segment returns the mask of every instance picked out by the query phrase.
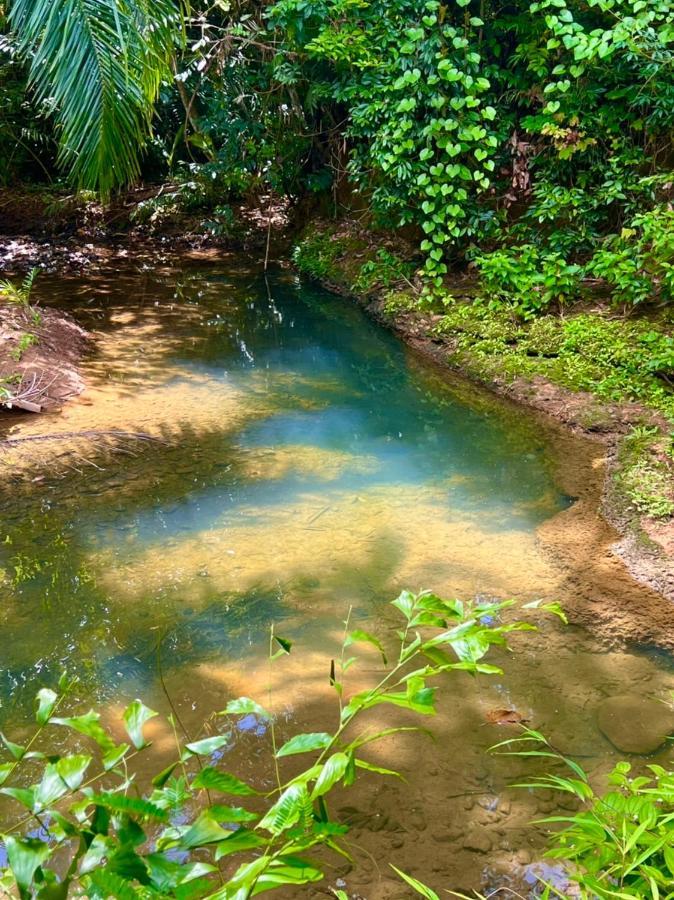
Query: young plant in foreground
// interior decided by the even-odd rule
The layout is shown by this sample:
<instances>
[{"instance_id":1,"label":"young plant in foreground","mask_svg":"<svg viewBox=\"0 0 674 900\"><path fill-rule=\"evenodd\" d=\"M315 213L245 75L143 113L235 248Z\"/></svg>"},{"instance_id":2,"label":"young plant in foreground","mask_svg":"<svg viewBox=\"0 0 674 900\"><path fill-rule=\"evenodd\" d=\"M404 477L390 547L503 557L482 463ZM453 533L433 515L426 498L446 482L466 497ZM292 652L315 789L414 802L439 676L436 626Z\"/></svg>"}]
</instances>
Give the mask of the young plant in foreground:
<instances>
[{"instance_id":1,"label":"young plant in foreground","mask_svg":"<svg viewBox=\"0 0 674 900\"><path fill-rule=\"evenodd\" d=\"M513 756L551 760L560 763L570 774L546 774L516 786L559 791L572 795L579 801L580 810L574 814L553 816L538 820L537 824L562 824L565 828L552 834L546 856L564 861L568 886L565 890L542 879L540 896L546 900L552 897L568 900L663 900L674 897L674 774L658 765L647 765L650 774L630 777L631 763L620 761L606 778L611 789L605 793L597 793L590 784L587 774L578 763L557 751L541 733L525 727L521 736L501 742L491 749ZM418 894L430 900L439 900L438 894L418 880L393 867L399 876ZM453 890L447 893L466 900L472 899ZM487 900L483 895L475 894L476 900ZM522 896L508 888L507 892L517 897Z\"/></svg>"},{"instance_id":2,"label":"young plant in foreground","mask_svg":"<svg viewBox=\"0 0 674 900\"><path fill-rule=\"evenodd\" d=\"M20 306L27 310L31 309L30 302L30 298L35 280L40 270L38 267L33 267L27 274L21 284L16 284L12 281L8 279L0 280L0 294L9 302Z\"/></svg>"},{"instance_id":3,"label":"young plant in foreground","mask_svg":"<svg viewBox=\"0 0 674 900\"><path fill-rule=\"evenodd\" d=\"M386 704L424 715L434 715L435 688L428 681L452 670L495 675L502 670L482 661L493 645L505 646L508 633L536 628L524 622L502 624L493 620L514 601L488 604L443 600L431 593L402 593L393 603L404 621L392 663L378 637L346 624L340 659L329 671L340 709L333 732L297 734L279 746L273 713L245 696L232 701L218 714L223 724L210 735L180 744L175 721L169 718L177 743L176 759L152 780L152 789L143 793L134 776L135 756L149 747L143 733L145 722L158 715L136 699L123 714L129 742L117 743L103 727L98 712L72 716L57 715L72 685L64 675L57 693L47 688L38 692L36 710L37 731L24 747L1 736L10 758L0 765L0 793L23 807L23 815L2 836L9 864L0 873L0 888L24 898L133 898L162 897L240 900L286 885L297 886L322 880L325 873L306 853L320 846L349 857L342 840L348 828L331 817L327 802L339 786L349 788L359 774L398 775L369 762L365 748L384 737L416 728L396 725L377 731L367 724L367 710ZM215 760L231 742L234 720L253 715L270 734L275 787L247 783L225 769ZM375 686L348 696L344 677L357 659L346 654L356 644L369 643L380 652L384 671ZM89 748L65 755L55 752L49 734L66 727L87 741ZM271 631L269 664L291 652L291 644ZM308 754L308 762L300 773L290 777L282 771L287 757ZM555 604L544 608L561 615Z\"/></svg>"},{"instance_id":4,"label":"young plant in foreground","mask_svg":"<svg viewBox=\"0 0 674 900\"><path fill-rule=\"evenodd\" d=\"M631 763L620 761L606 778L611 789L606 793L596 793L581 765L558 752L537 730L525 729L521 737L503 742L496 748L508 747L509 754L526 757L540 757L557 761L570 771L568 775L548 774L518 786L560 791L576 796L582 807L576 814L547 817L541 823L560 824L566 826L552 836L546 856L570 862L568 879L576 888L573 895L585 898L671 898L674 894L674 774L653 763L645 768L650 774L630 777ZM566 896L553 886L545 884L548 895Z\"/></svg>"}]
</instances>

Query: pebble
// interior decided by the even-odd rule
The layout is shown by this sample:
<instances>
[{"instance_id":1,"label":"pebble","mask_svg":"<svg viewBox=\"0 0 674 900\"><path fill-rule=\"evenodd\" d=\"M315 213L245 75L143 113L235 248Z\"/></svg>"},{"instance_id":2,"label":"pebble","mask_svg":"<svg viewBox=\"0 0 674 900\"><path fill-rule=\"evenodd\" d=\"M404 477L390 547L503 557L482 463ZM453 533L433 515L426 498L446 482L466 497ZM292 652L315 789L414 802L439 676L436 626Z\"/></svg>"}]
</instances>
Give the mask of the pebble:
<instances>
[{"instance_id":1,"label":"pebble","mask_svg":"<svg viewBox=\"0 0 674 900\"><path fill-rule=\"evenodd\" d=\"M492 841L486 829L482 828L478 826L470 830L465 839L463 845L464 849L474 852L481 853L488 853L492 846Z\"/></svg>"}]
</instances>

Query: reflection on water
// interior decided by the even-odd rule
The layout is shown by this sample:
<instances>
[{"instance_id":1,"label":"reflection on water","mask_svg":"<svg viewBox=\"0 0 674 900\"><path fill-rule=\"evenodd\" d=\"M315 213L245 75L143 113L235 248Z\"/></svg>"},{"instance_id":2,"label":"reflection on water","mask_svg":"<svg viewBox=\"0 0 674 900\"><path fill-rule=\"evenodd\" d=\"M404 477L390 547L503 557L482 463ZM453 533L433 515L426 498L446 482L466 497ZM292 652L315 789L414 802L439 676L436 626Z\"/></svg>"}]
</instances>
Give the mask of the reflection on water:
<instances>
[{"instance_id":1,"label":"reflection on water","mask_svg":"<svg viewBox=\"0 0 674 900\"><path fill-rule=\"evenodd\" d=\"M263 660L266 626L279 621L299 650L279 687L288 716L315 725L326 715L325 675L347 608L386 639L392 621L385 603L403 587L430 587L450 595L561 599L562 572L540 549L536 529L570 504L554 483L546 437L535 423L503 406L452 387L350 305L280 274L269 283L235 261L226 267L107 276L40 286L51 303L72 305L83 324L100 333L96 352L85 366L89 390L55 417L20 421L17 435L115 429L153 434L153 444L76 438L17 447L4 457L8 486L2 498L0 613L4 636L0 674L3 727L22 717L38 683L53 681L64 666L81 677L83 694L120 703L138 694L158 709L166 706L157 675L157 644L161 640L165 681L184 718L194 723L206 717L234 691L254 695L266 685ZM600 772L614 755L597 730L591 710L603 696L634 687L660 695L674 680L654 659L601 651L584 632L548 623L539 636L518 640L518 656L506 661L507 678L485 682L458 681L437 728L443 740L434 748L398 741L394 754L419 776L403 793L390 784L378 795L380 829L360 809L348 814L364 847L442 885L461 887L478 882L488 850L492 861L529 841L526 819L539 811L532 797L516 806L505 787L508 768L482 754L503 732L483 725L489 708L516 708ZM390 879L363 863L352 885L374 898L396 895ZM242 725L242 741L260 739L253 721Z\"/></svg>"}]
</instances>

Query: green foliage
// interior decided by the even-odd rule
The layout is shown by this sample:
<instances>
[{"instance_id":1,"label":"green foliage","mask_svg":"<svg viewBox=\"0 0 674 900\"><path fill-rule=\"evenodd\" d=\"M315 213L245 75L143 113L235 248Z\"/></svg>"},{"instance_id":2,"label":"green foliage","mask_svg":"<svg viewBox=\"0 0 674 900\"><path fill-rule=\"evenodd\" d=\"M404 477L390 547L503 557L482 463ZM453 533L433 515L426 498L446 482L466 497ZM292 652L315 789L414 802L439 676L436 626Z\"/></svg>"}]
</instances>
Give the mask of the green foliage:
<instances>
[{"instance_id":1,"label":"green foliage","mask_svg":"<svg viewBox=\"0 0 674 900\"><path fill-rule=\"evenodd\" d=\"M0 280L0 295L7 301L25 308L30 308L30 298L35 280L41 269L34 267L27 274L21 284L17 284L10 280Z\"/></svg>"},{"instance_id":2,"label":"green foliage","mask_svg":"<svg viewBox=\"0 0 674 900\"><path fill-rule=\"evenodd\" d=\"M384 4L369 2L347 3L337 0L308 4L302 0L278 0L270 10L270 22L287 37L293 50L303 55L319 83L321 93L350 111L346 134L352 149L347 171L361 190L368 193L373 210L388 223L399 225L414 223L425 231L421 247L426 257L426 272L439 285L447 269L443 254L449 245L475 232L479 219L475 199L489 187L495 167L494 152L500 142L495 110L485 98L491 86L483 66L478 37L484 22L461 9L468 1L449 8L434 0L397 0Z\"/></svg>"},{"instance_id":3,"label":"green foliage","mask_svg":"<svg viewBox=\"0 0 674 900\"><path fill-rule=\"evenodd\" d=\"M633 428L622 442L618 456L618 472L615 479L618 488L632 507L640 514L655 518L666 518L674 515L674 492L672 484L672 459L668 459L662 448L662 437L657 428L641 428Z\"/></svg>"},{"instance_id":4,"label":"green foliage","mask_svg":"<svg viewBox=\"0 0 674 900\"><path fill-rule=\"evenodd\" d=\"M562 254L556 251L545 251L531 244L523 244L511 249L504 249L475 255L475 262L480 272L482 287L492 305L511 304L522 318L529 318L545 310L553 304L561 304L577 296L583 271L580 266L568 264Z\"/></svg>"},{"instance_id":5,"label":"green foliage","mask_svg":"<svg viewBox=\"0 0 674 900\"><path fill-rule=\"evenodd\" d=\"M395 726L373 732L366 711L386 704L427 716L435 714L435 687L428 683L449 672L501 674L501 670L484 661L492 646L505 646L510 632L535 629L522 621L503 625L499 615L514 602L488 603L444 600L427 591L417 595L404 591L393 603L403 622L391 660L379 638L346 623L342 651L331 681L337 697L336 724L333 732L294 735L279 746L275 715L248 697L232 700L211 724L215 733L176 747L176 761L155 776L151 790L145 791L135 774L137 754L149 747L143 727L156 713L135 700L122 716L132 745L115 741L95 711L67 717L57 715L73 685L64 675L57 691L42 688L36 702L36 732L20 746L3 737L7 760L0 764L0 794L19 805L20 817L2 836L8 859L0 884L23 898L85 896L92 898L203 897L238 900L278 888L322 881L323 870L305 854L318 846L348 856L341 840L349 828L330 816L327 800L336 791L349 788L360 774L398 775L369 762L366 748L387 735L416 728ZM217 752L229 743L233 724L240 715L256 715L269 733L277 784L270 790L263 776L254 785L225 770ZM357 659L345 652L362 643L374 645L383 660L374 686L349 694L345 676ZM53 728L66 728L78 734L77 753L57 752L50 734ZM292 644L271 631L270 662L287 656ZM39 822L42 839L24 835L32 820ZM561 615L558 607L528 604ZM294 757L287 772L280 769L288 756ZM300 772L295 760L298 756L305 756ZM227 860L226 876L218 863Z\"/></svg>"},{"instance_id":6,"label":"green foliage","mask_svg":"<svg viewBox=\"0 0 674 900\"><path fill-rule=\"evenodd\" d=\"M649 301L671 302L674 298L674 211L668 206L659 206L637 216L617 235L612 235L603 240L603 245L594 255L588 267L590 273L603 279L610 287L613 298L621 303L635 305Z\"/></svg>"},{"instance_id":7,"label":"green foliage","mask_svg":"<svg viewBox=\"0 0 674 900\"><path fill-rule=\"evenodd\" d=\"M512 377L541 375L570 389L590 391L598 397L610 401L638 401L661 411L674 421L674 392L672 385L674 343L666 320L660 323L616 318L597 312L570 315L564 318L547 314L523 323L508 304L492 309L481 303L457 303L448 307L436 326L437 333L457 335L457 354L470 367L483 375Z\"/></svg>"},{"instance_id":8,"label":"green foliage","mask_svg":"<svg viewBox=\"0 0 674 900\"><path fill-rule=\"evenodd\" d=\"M295 246L293 253L293 260L300 271L315 279L334 279L337 273L335 261L343 249L336 237L328 232L317 232L314 234L306 237Z\"/></svg>"},{"instance_id":9,"label":"green foliage","mask_svg":"<svg viewBox=\"0 0 674 900\"><path fill-rule=\"evenodd\" d=\"M411 280L414 273L412 264L401 259L386 249L378 249L375 258L364 263L353 285L354 292L367 294L375 290L384 290L388 292L396 288L403 286L410 288L413 293L417 292Z\"/></svg>"},{"instance_id":10,"label":"green foliage","mask_svg":"<svg viewBox=\"0 0 674 900\"><path fill-rule=\"evenodd\" d=\"M27 74L11 38L2 34L7 29L6 18L0 3L0 184L9 187L22 177L30 177L34 179L49 178L47 167L53 156L51 135L37 123L38 111L27 91Z\"/></svg>"},{"instance_id":11,"label":"green foliage","mask_svg":"<svg viewBox=\"0 0 674 900\"><path fill-rule=\"evenodd\" d=\"M38 343L38 337L34 333L27 332L22 334L16 347L12 350L11 355L16 362L20 361L27 350Z\"/></svg>"},{"instance_id":12,"label":"green foliage","mask_svg":"<svg viewBox=\"0 0 674 900\"><path fill-rule=\"evenodd\" d=\"M463 264L470 249L492 300L512 303L528 317L577 295L583 277L601 278L618 304L671 303L673 276L671 135L674 118L672 0L518 0L505 8L489 0L444 4L436 0L277 0L271 3L198 4L186 19L171 0L86 0L13 0L9 6L12 45L23 52L36 98L55 114L61 161L79 185L98 186L104 193L139 176L138 150L147 143L153 104L159 95L157 130L147 164L150 174L177 176L179 191L138 211L158 225L175 201L223 209L231 199L271 191L289 196L329 191L336 212L350 189L359 194L357 205L390 226L407 226L419 241L427 283L439 290L451 264ZM226 210L203 223L215 235L232 229ZM7 85L7 103L14 108L18 88ZM364 288L376 281L375 271L362 272ZM387 263L380 259L379 275L394 280Z\"/></svg>"},{"instance_id":13,"label":"green foliage","mask_svg":"<svg viewBox=\"0 0 674 900\"><path fill-rule=\"evenodd\" d=\"M13 0L9 8L9 24L15 35L18 51L29 67L28 82L39 101L48 104L56 119L59 149L58 160L79 187L97 189L106 197L112 189L136 179L140 173L139 154L148 136L153 107L162 79L170 74L169 62L173 50L182 33L180 10L170 0Z\"/></svg>"},{"instance_id":14,"label":"green foliage","mask_svg":"<svg viewBox=\"0 0 674 900\"><path fill-rule=\"evenodd\" d=\"M551 883L540 877L540 895L548 900L553 897L563 900L613 900L617 898L640 900L670 897L674 874L674 774L659 765L648 765L644 774L633 776L631 763L620 761L606 778L610 790L598 793L591 785L587 774L579 764L556 750L540 732L524 727L521 736L501 742L492 748L492 752L523 758L530 762L541 759L548 767L552 762L562 767L562 774L547 774L517 785L522 788L561 792L572 796L580 808L576 813L546 817L535 824L554 827L546 854L550 858L562 861L568 887ZM398 875L419 895L433 900L439 896L420 881L392 866ZM465 894L447 891L454 896L469 900ZM487 900L484 895L474 894L480 900Z\"/></svg>"},{"instance_id":15,"label":"green foliage","mask_svg":"<svg viewBox=\"0 0 674 900\"><path fill-rule=\"evenodd\" d=\"M608 776L609 792L596 793L582 767L553 748L540 733L525 728L522 737L496 745L500 751L529 758L536 757L559 762L571 775L549 774L519 786L559 791L572 795L580 804L580 810L575 814L555 816L542 820L542 824L562 825L563 829L553 834L547 856L570 862L569 877L581 898L653 898L670 895L674 871L674 775L658 765L647 765L648 774L631 777L632 766L627 762L619 762ZM564 896L554 887L546 884L548 896Z\"/></svg>"}]
</instances>

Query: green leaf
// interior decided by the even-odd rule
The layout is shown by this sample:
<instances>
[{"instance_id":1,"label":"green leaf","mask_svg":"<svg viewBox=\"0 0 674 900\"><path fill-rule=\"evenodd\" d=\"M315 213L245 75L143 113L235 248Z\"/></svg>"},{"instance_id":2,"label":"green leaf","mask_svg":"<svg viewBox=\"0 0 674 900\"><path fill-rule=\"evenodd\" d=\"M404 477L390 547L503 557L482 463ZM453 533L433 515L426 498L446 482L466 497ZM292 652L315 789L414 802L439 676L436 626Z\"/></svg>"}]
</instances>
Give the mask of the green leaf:
<instances>
[{"instance_id":1,"label":"green leaf","mask_svg":"<svg viewBox=\"0 0 674 900\"><path fill-rule=\"evenodd\" d=\"M1 787L0 790L0 794L8 796L15 800L32 812L35 805L35 792L33 789L27 788Z\"/></svg>"},{"instance_id":2,"label":"green leaf","mask_svg":"<svg viewBox=\"0 0 674 900\"><path fill-rule=\"evenodd\" d=\"M356 629L349 633L344 642L344 646L347 647L357 642L365 642L370 644L378 649L382 657L383 662L386 666L387 660L385 650L380 640L375 636L370 633L360 629Z\"/></svg>"},{"instance_id":3,"label":"green leaf","mask_svg":"<svg viewBox=\"0 0 674 900\"><path fill-rule=\"evenodd\" d=\"M326 733L307 733L297 735L286 742L276 753L277 758L324 749L330 744L332 738L330 734Z\"/></svg>"},{"instance_id":4,"label":"green leaf","mask_svg":"<svg viewBox=\"0 0 674 900\"><path fill-rule=\"evenodd\" d=\"M15 760L21 760L26 752L25 748L11 741L0 731L0 739L6 748L8 749Z\"/></svg>"},{"instance_id":5,"label":"green leaf","mask_svg":"<svg viewBox=\"0 0 674 900\"><path fill-rule=\"evenodd\" d=\"M248 823L256 820L259 818L258 814L249 811L241 807L233 807L224 805L215 804L209 807L209 811L212 817L218 822L237 823Z\"/></svg>"},{"instance_id":6,"label":"green leaf","mask_svg":"<svg viewBox=\"0 0 674 900\"><path fill-rule=\"evenodd\" d=\"M419 894L429 900L439 900L439 896L432 890L420 882L400 870L392 864L390 864L392 869L411 887ZM468 4L460 4L464 6Z\"/></svg>"},{"instance_id":7,"label":"green leaf","mask_svg":"<svg viewBox=\"0 0 674 900\"><path fill-rule=\"evenodd\" d=\"M105 753L102 760L104 769L106 771L113 769L121 760L126 754L130 748L130 745L126 744L120 744L122 745L112 747L109 751Z\"/></svg>"},{"instance_id":8,"label":"green leaf","mask_svg":"<svg viewBox=\"0 0 674 900\"><path fill-rule=\"evenodd\" d=\"M401 611L406 618L409 619L413 611L415 604L415 596L409 591L404 590L396 600L392 601L392 605ZM434 224L432 231L435 227Z\"/></svg>"},{"instance_id":9,"label":"green leaf","mask_svg":"<svg viewBox=\"0 0 674 900\"><path fill-rule=\"evenodd\" d=\"M66 784L72 790L76 790L82 782L84 775L92 760L92 757L88 755L72 755L60 759L56 764L56 771Z\"/></svg>"},{"instance_id":10,"label":"green leaf","mask_svg":"<svg viewBox=\"0 0 674 900\"><path fill-rule=\"evenodd\" d=\"M568 619L561 605L557 602L546 602L542 600L538 600L523 604L523 609L539 609L550 613L560 618L564 624L568 624Z\"/></svg>"},{"instance_id":11,"label":"green leaf","mask_svg":"<svg viewBox=\"0 0 674 900\"><path fill-rule=\"evenodd\" d=\"M11 762L0 764L0 785L4 784L4 783L13 771L15 767L15 763Z\"/></svg>"},{"instance_id":12,"label":"green leaf","mask_svg":"<svg viewBox=\"0 0 674 900\"><path fill-rule=\"evenodd\" d=\"M192 826L184 833L180 839L180 846L189 849L207 845L213 843L219 843L228 837L229 832L223 828L218 823L212 816L210 810L202 812Z\"/></svg>"},{"instance_id":13,"label":"green leaf","mask_svg":"<svg viewBox=\"0 0 674 900\"><path fill-rule=\"evenodd\" d=\"M385 776L390 776L399 778L404 781L406 780L400 772L386 768L379 767L369 763L361 759L356 759L355 762L356 767L360 768L367 771Z\"/></svg>"},{"instance_id":14,"label":"green leaf","mask_svg":"<svg viewBox=\"0 0 674 900\"><path fill-rule=\"evenodd\" d=\"M107 867L103 868L94 868L88 877L93 885L97 890L96 897L107 898L114 898L114 900L140 900L139 894L128 881Z\"/></svg>"},{"instance_id":15,"label":"green leaf","mask_svg":"<svg viewBox=\"0 0 674 900\"><path fill-rule=\"evenodd\" d=\"M288 640L277 635L274 635L274 639L279 645L286 654L290 654L292 646L292 642Z\"/></svg>"},{"instance_id":16,"label":"green leaf","mask_svg":"<svg viewBox=\"0 0 674 900\"><path fill-rule=\"evenodd\" d=\"M321 772L312 791L312 800L327 793L334 785L338 781L344 776L350 761L350 755L342 752L337 752L330 757L323 765Z\"/></svg>"},{"instance_id":17,"label":"green leaf","mask_svg":"<svg viewBox=\"0 0 674 900\"><path fill-rule=\"evenodd\" d=\"M303 784L292 784L284 791L256 827L267 830L277 835L291 827L299 820L303 813L308 796L307 787Z\"/></svg>"},{"instance_id":18,"label":"green leaf","mask_svg":"<svg viewBox=\"0 0 674 900\"><path fill-rule=\"evenodd\" d=\"M88 711L90 712L80 716L63 718L52 718L52 723L70 728L93 739L106 753L114 749L116 746L109 736L104 730L100 724L100 715L93 710Z\"/></svg>"},{"instance_id":19,"label":"green leaf","mask_svg":"<svg viewBox=\"0 0 674 900\"><path fill-rule=\"evenodd\" d=\"M36 870L48 859L51 853L50 847L43 841L35 839L22 839L9 836L4 839L9 864L20 892L21 898L29 898L31 894L31 888Z\"/></svg>"},{"instance_id":20,"label":"green leaf","mask_svg":"<svg viewBox=\"0 0 674 900\"><path fill-rule=\"evenodd\" d=\"M161 821L166 821L168 817L167 811L148 801L141 798L129 796L121 793L107 792L91 795L90 802L94 804L116 812L121 812L143 818L154 819Z\"/></svg>"},{"instance_id":21,"label":"green leaf","mask_svg":"<svg viewBox=\"0 0 674 900\"><path fill-rule=\"evenodd\" d=\"M136 749L141 749L147 746L143 734L143 728L145 723L152 718L158 716L157 712L152 710L147 707L137 698L125 710L123 716L127 732L133 744Z\"/></svg>"},{"instance_id":22,"label":"green leaf","mask_svg":"<svg viewBox=\"0 0 674 900\"><path fill-rule=\"evenodd\" d=\"M37 694L35 703L36 707L35 717L38 725L43 726L49 720L58 699L58 695L53 691L44 687Z\"/></svg>"},{"instance_id":23,"label":"green leaf","mask_svg":"<svg viewBox=\"0 0 674 900\"><path fill-rule=\"evenodd\" d=\"M103 860L114 852L115 846L115 841L106 835L96 834L93 838L86 852L80 861L79 868L80 875L86 874L100 865Z\"/></svg>"},{"instance_id":24,"label":"green leaf","mask_svg":"<svg viewBox=\"0 0 674 900\"><path fill-rule=\"evenodd\" d=\"M29 68L29 84L39 103L48 106L55 118L60 164L68 169L74 184L89 189L99 189L105 197L115 188L135 180L140 173L139 154L150 133L153 104L162 81L172 81L170 64L176 43L181 40L180 13L172 0L81 0L13 0L8 13L19 51Z\"/></svg>"},{"instance_id":25,"label":"green leaf","mask_svg":"<svg viewBox=\"0 0 674 900\"><path fill-rule=\"evenodd\" d=\"M157 788L162 788L171 776L179 764L179 762L173 762L152 779L152 784Z\"/></svg>"},{"instance_id":26,"label":"green leaf","mask_svg":"<svg viewBox=\"0 0 674 900\"><path fill-rule=\"evenodd\" d=\"M50 763L45 767L42 778L34 793L35 811L43 810L68 792L68 786L58 773L57 764Z\"/></svg>"},{"instance_id":27,"label":"green leaf","mask_svg":"<svg viewBox=\"0 0 674 900\"><path fill-rule=\"evenodd\" d=\"M257 795L258 792L235 776L225 772L220 771L212 767L204 767L197 775L192 783L192 787L198 789L202 788L236 796L250 796Z\"/></svg>"},{"instance_id":28,"label":"green leaf","mask_svg":"<svg viewBox=\"0 0 674 900\"><path fill-rule=\"evenodd\" d=\"M323 872L307 862L287 856L282 856L272 862L262 874L258 877L251 896L286 885L300 885L317 882L323 879Z\"/></svg>"},{"instance_id":29,"label":"green leaf","mask_svg":"<svg viewBox=\"0 0 674 900\"><path fill-rule=\"evenodd\" d=\"M185 748L190 754L198 755L209 756L215 751L229 743L231 739L231 734L217 735L194 742L188 743Z\"/></svg>"},{"instance_id":30,"label":"green leaf","mask_svg":"<svg viewBox=\"0 0 674 900\"><path fill-rule=\"evenodd\" d=\"M255 833L244 829L241 829L235 832L231 832L227 839L218 844L215 850L214 857L216 861L224 857L235 853L253 849L257 849L266 845L267 841Z\"/></svg>"},{"instance_id":31,"label":"green leaf","mask_svg":"<svg viewBox=\"0 0 674 900\"><path fill-rule=\"evenodd\" d=\"M219 715L227 714L232 715L240 715L253 714L265 719L269 719L270 715L261 705L249 698L245 697L241 697L229 702L224 710Z\"/></svg>"}]
</instances>

